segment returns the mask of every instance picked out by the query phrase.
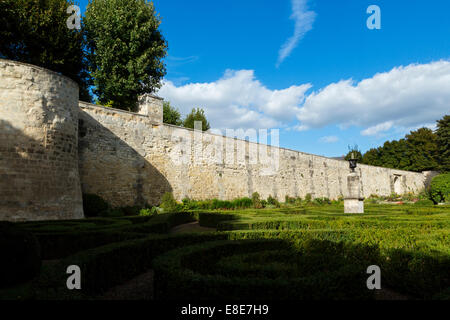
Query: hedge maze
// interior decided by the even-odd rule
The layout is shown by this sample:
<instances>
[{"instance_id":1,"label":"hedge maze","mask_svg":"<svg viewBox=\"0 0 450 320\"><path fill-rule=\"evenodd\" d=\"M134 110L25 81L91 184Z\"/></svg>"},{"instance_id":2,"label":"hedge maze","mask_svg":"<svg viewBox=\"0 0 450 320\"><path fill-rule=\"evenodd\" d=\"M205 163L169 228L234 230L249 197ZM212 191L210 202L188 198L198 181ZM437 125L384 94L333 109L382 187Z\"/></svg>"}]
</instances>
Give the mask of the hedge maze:
<instances>
[{"instance_id":1,"label":"hedge maze","mask_svg":"<svg viewBox=\"0 0 450 320\"><path fill-rule=\"evenodd\" d=\"M378 265L381 270L382 286L413 299L450 299L450 206L435 206L366 204L366 214L343 214L342 205L316 205L262 209L194 211L151 215L47 222L1 223L2 261L0 299L61 300L96 299L108 290L150 270L154 270L154 280L151 289L155 300L201 300L216 299L239 300L246 299L269 300L330 299L345 300L349 299L368 300L375 298L375 291L367 288L367 266ZM168 232L177 225L198 221L201 226L214 228L218 231L174 234ZM66 270L72 264L81 268L81 290L68 290L66 286L67 275ZM22 259L17 260L17 251Z\"/></svg>"}]
</instances>

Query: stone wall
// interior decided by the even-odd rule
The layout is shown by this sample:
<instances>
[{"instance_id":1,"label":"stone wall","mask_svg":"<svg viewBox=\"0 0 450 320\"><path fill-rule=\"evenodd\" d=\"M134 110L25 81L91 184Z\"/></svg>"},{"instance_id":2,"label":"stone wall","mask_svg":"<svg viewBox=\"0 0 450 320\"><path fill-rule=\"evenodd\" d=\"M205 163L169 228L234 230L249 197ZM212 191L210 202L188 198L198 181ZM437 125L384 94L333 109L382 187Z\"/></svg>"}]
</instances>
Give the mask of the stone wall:
<instances>
[{"instance_id":1,"label":"stone wall","mask_svg":"<svg viewBox=\"0 0 450 320\"><path fill-rule=\"evenodd\" d=\"M345 195L349 170L346 162L286 149L268 146L230 137L162 124L162 99L149 95L141 98L139 112L135 113L78 102L78 87L73 81L56 73L37 67L0 59L0 220L13 220L70 219L83 217L81 192L100 195L114 206L158 205L164 192L173 192L177 200L185 198L198 199L250 197L256 191L265 199L270 195L284 201L285 196L302 197L309 193L314 197L338 198ZM363 165L358 165L357 172L361 181L361 195L367 197L372 194L385 195L420 191L434 174L429 172L424 174Z\"/></svg>"},{"instance_id":2,"label":"stone wall","mask_svg":"<svg viewBox=\"0 0 450 320\"><path fill-rule=\"evenodd\" d=\"M163 124L150 117L82 103L80 115L80 172L83 192L98 194L116 206L134 205L147 203L153 205L158 204L164 192L171 191L178 201L186 197L193 199L208 199L212 198L229 199L246 196L250 197L253 192L258 192L263 199L271 195L283 201L286 195L293 197L298 196L304 197L308 193L315 197L337 198L346 194L347 186L348 162L341 161L282 148L271 147L246 141ZM424 188L424 174L364 165L359 165L356 170L361 179L361 194L366 197L372 194L389 195L395 191L399 193L416 192ZM268 159L279 159L278 167L274 169L271 162L262 160L264 153ZM235 151L230 160L224 156L227 149Z\"/></svg>"},{"instance_id":3,"label":"stone wall","mask_svg":"<svg viewBox=\"0 0 450 320\"><path fill-rule=\"evenodd\" d=\"M78 85L71 80L56 73L37 67L0 59L0 220L39 220L83 218L81 191L78 170Z\"/></svg>"}]
</instances>

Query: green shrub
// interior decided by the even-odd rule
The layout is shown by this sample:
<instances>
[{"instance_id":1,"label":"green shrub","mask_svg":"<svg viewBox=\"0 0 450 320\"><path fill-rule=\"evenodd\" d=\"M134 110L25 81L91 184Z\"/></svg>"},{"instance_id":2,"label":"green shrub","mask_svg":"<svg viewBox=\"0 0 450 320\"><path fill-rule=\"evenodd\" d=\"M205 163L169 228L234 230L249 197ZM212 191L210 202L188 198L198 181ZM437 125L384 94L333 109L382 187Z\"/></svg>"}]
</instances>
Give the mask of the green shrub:
<instances>
[{"instance_id":1,"label":"green shrub","mask_svg":"<svg viewBox=\"0 0 450 320\"><path fill-rule=\"evenodd\" d=\"M292 197L291 197L288 195L286 195L285 198L285 204L295 204L296 200L296 198Z\"/></svg>"},{"instance_id":2,"label":"green shrub","mask_svg":"<svg viewBox=\"0 0 450 320\"><path fill-rule=\"evenodd\" d=\"M232 201L232 204L233 208L238 209L243 209L252 207L253 205L252 199L248 198L249 197L245 197L243 198L239 198Z\"/></svg>"},{"instance_id":3,"label":"green shrub","mask_svg":"<svg viewBox=\"0 0 450 320\"><path fill-rule=\"evenodd\" d=\"M331 204L331 202L328 198L324 197L322 198L315 198L313 202L315 204L320 205Z\"/></svg>"},{"instance_id":4,"label":"green shrub","mask_svg":"<svg viewBox=\"0 0 450 320\"><path fill-rule=\"evenodd\" d=\"M151 216L157 214L156 212L156 208L155 210L152 210L156 207L154 207L151 209L145 208L140 210L139 212L139 216Z\"/></svg>"},{"instance_id":5,"label":"green shrub","mask_svg":"<svg viewBox=\"0 0 450 320\"><path fill-rule=\"evenodd\" d=\"M429 188L426 189L421 191L417 196L418 199L421 200L430 200L431 196L430 195Z\"/></svg>"},{"instance_id":6,"label":"green shrub","mask_svg":"<svg viewBox=\"0 0 450 320\"><path fill-rule=\"evenodd\" d=\"M35 277L39 272L41 265L40 247L37 238L29 232L25 231L10 223L0 222L0 253L1 257L0 268L0 287L4 287L22 283Z\"/></svg>"},{"instance_id":7,"label":"green shrub","mask_svg":"<svg viewBox=\"0 0 450 320\"><path fill-rule=\"evenodd\" d=\"M93 194L84 194L82 195L83 203L83 207L84 213L86 217L93 217L102 216L106 210L107 211L110 207L109 204L102 198L100 196Z\"/></svg>"},{"instance_id":8,"label":"green shrub","mask_svg":"<svg viewBox=\"0 0 450 320\"><path fill-rule=\"evenodd\" d=\"M278 207L280 207L280 204L276 198L272 197L272 195L269 195L268 199L267 197L267 204L271 206Z\"/></svg>"},{"instance_id":9,"label":"green shrub","mask_svg":"<svg viewBox=\"0 0 450 320\"><path fill-rule=\"evenodd\" d=\"M430 185L430 193L431 199L435 204L443 202L450 202L450 173L445 173L447 174L441 174L433 178Z\"/></svg>"},{"instance_id":10,"label":"green shrub","mask_svg":"<svg viewBox=\"0 0 450 320\"><path fill-rule=\"evenodd\" d=\"M252 200L253 208L258 209L262 208L263 207L261 201L260 196L258 192L254 192L252 195Z\"/></svg>"},{"instance_id":11,"label":"green shrub","mask_svg":"<svg viewBox=\"0 0 450 320\"><path fill-rule=\"evenodd\" d=\"M312 195L309 193L308 192L305 196L305 202L309 204L310 202L311 204L312 199Z\"/></svg>"},{"instance_id":12,"label":"green shrub","mask_svg":"<svg viewBox=\"0 0 450 320\"><path fill-rule=\"evenodd\" d=\"M206 207L206 209L214 210L221 209L234 209L237 203L238 202L227 201L225 200L213 199L210 201L203 201L203 207L207 206Z\"/></svg>"},{"instance_id":13,"label":"green shrub","mask_svg":"<svg viewBox=\"0 0 450 320\"><path fill-rule=\"evenodd\" d=\"M163 196L162 198L160 207L164 209L164 212L168 213L171 212L176 212L178 208L177 203L174 197L172 192L166 192Z\"/></svg>"},{"instance_id":14,"label":"green shrub","mask_svg":"<svg viewBox=\"0 0 450 320\"><path fill-rule=\"evenodd\" d=\"M427 199L428 200L419 200L415 202L415 205L420 206L433 206L434 204L435 203L431 200Z\"/></svg>"}]
</instances>

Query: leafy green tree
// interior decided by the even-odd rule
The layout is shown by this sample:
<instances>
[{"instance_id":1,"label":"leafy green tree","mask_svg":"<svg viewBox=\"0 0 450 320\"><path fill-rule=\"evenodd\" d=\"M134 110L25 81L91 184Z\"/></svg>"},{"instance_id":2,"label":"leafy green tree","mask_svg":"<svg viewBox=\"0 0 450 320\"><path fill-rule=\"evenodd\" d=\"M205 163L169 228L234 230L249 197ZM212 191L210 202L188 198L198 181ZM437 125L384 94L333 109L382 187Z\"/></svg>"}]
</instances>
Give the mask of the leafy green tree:
<instances>
[{"instance_id":1,"label":"leafy green tree","mask_svg":"<svg viewBox=\"0 0 450 320\"><path fill-rule=\"evenodd\" d=\"M450 115L445 115L442 119L437 121L437 128L436 132L438 149L438 153L439 169L444 172L450 172Z\"/></svg>"},{"instance_id":2,"label":"leafy green tree","mask_svg":"<svg viewBox=\"0 0 450 320\"><path fill-rule=\"evenodd\" d=\"M166 101L164 101L163 106L163 122L167 124L177 125L178 126L182 126L183 123L181 119L181 115L179 111L174 107L171 106L170 102Z\"/></svg>"},{"instance_id":3,"label":"leafy green tree","mask_svg":"<svg viewBox=\"0 0 450 320\"><path fill-rule=\"evenodd\" d=\"M382 166L381 160L380 157L381 152L381 148L371 148L373 149L369 149L366 153L365 152L362 159L362 163L375 166Z\"/></svg>"},{"instance_id":4,"label":"leafy green tree","mask_svg":"<svg viewBox=\"0 0 450 320\"><path fill-rule=\"evenodd\" d=\"M359 164L362 160L362 154L357 145L353 145L355 146L348 146L348 148L349 152L347 154L344 159L348 161L349 160L351 159L353 152L353 156L357 159L357 161Z\"/></svg>"},{"instance_id":5,"label":"leafy green tree","mask_svg":"<svg viewBox=\"0 0 450 320\"><path fill-rule=\"evenodd\" d=\"M435 133L430 129L426 128L421 128L415 131L411 131L410 134L406 135L406 140L408 147L407 156L410 160L410 164L404 169L415 171L419 171L432 170L438 168L438 154L437 137Z\"/></svg>"},{"instance_id":6,"label":"leafy green tree","mask_svg":"<svg viewBox=\"0 0 450 320\"><path fill-rule=\"evenodd\" d=\"M380 147L378 152L379 160L379 165L384 167L402 169L406 169L409 164L407 156L407 151L408 149L407 144L405 139L399 139L401 140L387 141L385 142L382 147ZM371 162L367 164L372 164Z\"/></svg>"},{"instance_id":7,"label":"leafy green tree","mask_svg":"<svg viewBox=\"0 0 450 320\"><path fill-rule=\"evenodd\" d=\"M84 52L85 45L82 30L72 29L67 28L68 15L67 10L69 6L74 4L73 0L0 0L0 57L17 61L28 63L46 68L61 73L75 81L79 84L81 100L90 102L92 98L89 92L89 78L86 68L86 58Z\"/></svg>"},{"instance_id":8,"label":"leafy green tree","mask_svg":"<svg viewBox=\"0 0 450 320\"><path fill-rule=\"evenodd\" d=\"M202 131L206 131L210 129L210 125L204 113L204 110L200 108L194 109L196 108L192 109L191 113L188 114L183 122L184 127L194 129L195 120L196 121L201 121L202 123Z\"/></svg>"},{"instance_id":9,"label":"leafy green tree","mask_svg":"<svg viewBox=\"0 0 450 320\"><path fill-rule=\"evenodd\" d=\"M153 93L161 84L161 80L167 72L163 60L167 52L167 43L159 29L161 21L158 15L155 11L153 3L145 0L92 0L87 7L84 20L86 39L87 38L89 67L95 86L94 92L102 104L112 100L114 108L136 111L138 96L147 93Z\"/></svg>"},{"instance_id":10,"label":"leafy green tree","mask_svg":"<svg viewBox=\"0 0 450 320\"><path fill-rule=\"evenodd\" d=\"M438 170L439 164L438 137L432 130L426 128L421 128L415 131L411 131L404 139L387 141L380 147L368 150L363 156L362 162L366 164L391 168L414 171Z\"/></svg>"}]
</instances>

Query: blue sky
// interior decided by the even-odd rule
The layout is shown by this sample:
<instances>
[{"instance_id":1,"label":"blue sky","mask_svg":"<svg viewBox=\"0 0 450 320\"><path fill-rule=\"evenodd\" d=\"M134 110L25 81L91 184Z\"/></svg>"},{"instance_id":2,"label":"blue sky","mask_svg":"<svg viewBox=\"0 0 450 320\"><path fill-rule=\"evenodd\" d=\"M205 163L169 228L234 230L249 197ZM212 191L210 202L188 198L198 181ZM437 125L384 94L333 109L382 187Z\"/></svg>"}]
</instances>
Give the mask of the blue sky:
<instances>
[{"instance_id":1,"label":"blue sky","mask_svg":"<svg viewBox=\"0 0 450 320\"><path fill-rule=\"evenodd\" d=\"M450 112L450 1L444 0L343 0L339 1L321 0L238 0L216 1L154 0L155 8L162 18L161 29L169 45L166 82L158 94L168 100L185 114L193 107L204 107L213 128L280 128L280 146L327 156L338 156L346 153L348 145L356 144L364 151L380 145L385 141L400 138L410 130L424 125L432 126L437 119ZM365 22L371 14L365 13L369 5L378 5L381 10L381 30L369 30ZM280 51L286 43L291 45L281 56ZM83 11L88 1L79 1Z\"/></svg>"}]
</instances>

